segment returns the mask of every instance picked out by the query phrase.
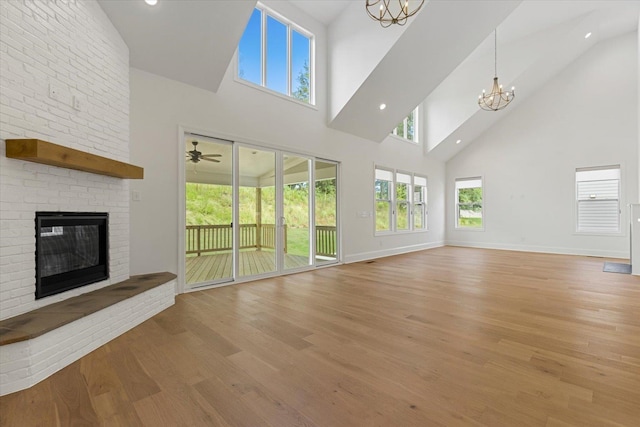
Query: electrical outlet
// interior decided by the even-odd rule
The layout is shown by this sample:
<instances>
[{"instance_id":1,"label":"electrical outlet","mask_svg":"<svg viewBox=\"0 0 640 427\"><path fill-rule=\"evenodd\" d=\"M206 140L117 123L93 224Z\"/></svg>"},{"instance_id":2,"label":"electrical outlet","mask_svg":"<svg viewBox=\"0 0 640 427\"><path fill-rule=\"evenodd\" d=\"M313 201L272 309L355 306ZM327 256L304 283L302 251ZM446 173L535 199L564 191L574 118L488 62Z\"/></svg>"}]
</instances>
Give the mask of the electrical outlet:
<instances>
[{"instance_id":1,"label":"electrical outlet","mask_svg":"<svg viewBox=\"0 0 640 427\"><path fill-rule=\"evenodd\" d=\"M74 94L72 101L72 107L76 110L81 111L82 109L82 103L79 97L75 95Z\"/></svg>"},{"instance_id":2,"label":"electrical outlet","mask_svg":"<svg viewBox=\"0 0 640 427\"><path fill-rule=\"evenodd\" d=\"M140 191L134 190L132 192L132 200L135 201L141 201L141 196Z\"/></svg>"},{"instance_id":3,"label":"electrical outlet","mask_svg":"<svg viewBox=\"0 0 640 427\"><path fill-rule=\"evenodd\" d=\"M59 100L61 95L61 89L51 84L50 83L49 90L49 97L52 99Z\"/></svg>"}]
</instances>

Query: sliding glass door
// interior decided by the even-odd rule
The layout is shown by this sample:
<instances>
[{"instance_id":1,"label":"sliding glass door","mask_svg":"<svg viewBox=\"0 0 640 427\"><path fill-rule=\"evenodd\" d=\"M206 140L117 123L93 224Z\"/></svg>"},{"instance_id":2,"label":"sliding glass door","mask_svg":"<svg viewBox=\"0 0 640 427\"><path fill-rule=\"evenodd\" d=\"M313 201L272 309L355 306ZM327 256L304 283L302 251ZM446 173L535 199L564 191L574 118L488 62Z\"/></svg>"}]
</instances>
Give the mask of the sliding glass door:
<instances>
[{"instance_id":1,"label":"sliding glass door","mask_svg":"<svg viewBox=\"0 0 640 427\"><path fill-rule=\"evenodd\" d=\"M312 265L311 250L311 212L310 205L311 199L310 178L312 160L308 158L289 154L283 154L283 185L282 189L283 199L283 225L282 230L284 243L283 247L284 265L284 270L294 270Z\"/></svg>"},{"instance_id":2,"label":"sliding glass door","mask_svg":"<svg viewBox=\"0 0 640 427\"><path fill-rule=\"evenodd\" d=\"M190 288L308 269L320 265L337 262L339 246L338 219L338 164L330 161L198 135L185 134L185 201L186 207L185 252L185 282Z\"/></svg>"},{"instance_id":3,"label":"sliding glass door","mask_svg":"<svg viewBox=\"0 0 640 427\"><path fill-rule=\"evenodd\" d=\"M185 189L186 219L185 242L186 246L185 273L185 283L189 286L200 283L216 283L228 281L233 278L233 234L232 229L233 207L233 146L228 142L187 134L185 138Z\"/></svg>"},{"instance_id":4,"label":"sliding glass door","mask_svg":"<svg viewBox=\"0 0 640 427\"><path fill-rule=\"evenodd\" d=\"M316 160L315 163L315 228L315 261L316 265L328 264L337 262L339 245L338 244L338 163L322 160Z\"/></svg>"},{"instance_id":5,"label":"sliding glass door","mask_svg":"<svg viewBox=\"0 0 640 427\"><path fill-rule=\"evenodd\" d=\"M238 149L238 220L239 226L236 231L237 235L238 251L237 277L257 276L268 273L274 273L277 269L277 251L278 247L276 213L276 152L241 146Z\"/></svg>"}]
</instances>

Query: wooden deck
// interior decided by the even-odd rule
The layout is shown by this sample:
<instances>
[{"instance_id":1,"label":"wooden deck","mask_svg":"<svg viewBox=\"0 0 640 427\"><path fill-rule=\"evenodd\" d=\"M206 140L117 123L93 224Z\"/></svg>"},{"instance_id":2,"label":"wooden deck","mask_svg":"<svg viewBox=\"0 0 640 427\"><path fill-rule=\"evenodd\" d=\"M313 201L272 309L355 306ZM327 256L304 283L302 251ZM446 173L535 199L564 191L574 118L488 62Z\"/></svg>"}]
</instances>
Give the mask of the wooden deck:
<instances>
[{"instance_id":1,"label":"wooden deck","mask_svg":"<svg viewBox=\"0 0 640 427\"><path fill-rule=\"evenodd\" d=\"M186 258L186 284L199 283L232 277L232 252L190 257ZM275 255L273 251L267 250L256 251L255 249L250 251L240 251L240 257L239 276L249 276L261 274L275 270ZM307 257L285 254L285 269L301 267L308 265Z\"/></svg>"}]
</instances>

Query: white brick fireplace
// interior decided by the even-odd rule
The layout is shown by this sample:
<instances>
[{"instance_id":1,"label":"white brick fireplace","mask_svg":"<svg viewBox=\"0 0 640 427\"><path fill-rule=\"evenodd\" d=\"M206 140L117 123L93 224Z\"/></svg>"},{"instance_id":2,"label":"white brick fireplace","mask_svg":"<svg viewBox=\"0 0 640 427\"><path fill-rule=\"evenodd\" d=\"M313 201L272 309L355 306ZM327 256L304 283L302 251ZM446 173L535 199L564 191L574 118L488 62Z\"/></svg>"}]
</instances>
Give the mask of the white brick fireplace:
<instances>
[{"instance_id":1,"label":"white brick fireplace","mask_svg":"<svg viewBox=\"0 0 640 427\"><path fill-rule=\"evenodd\" d=\"M6 158L4 140L11 138L36 138L126 162L129 156L129 83L128 48L96 2L92 1L62 2L0 1L1 36L0 41L0 139L0 237L0 318L4 319L129 277L129 185L127 180ZM109 212L110 280L36 301L34 296L35 276L35 242L34 219L36 211ZM73 108L73 97L80 101L79 110ZM58 93L51 97L51 88Z\"/></svg>"},{"instance_id":2,"label":"white brick fireplace","mask_svg":"<svg viewBox=\"0 0 640 427\"><path fill-rule=\"evenodd\" d=\"M94 0L62 0L58 1L2 0L0 4L0 320L4 319L129 278L129 185L127 180L7 158L5 154L5 139L34 138L125 162L129 159L129 50L100 7ZM34 218L37 211L109 212L109 280L100 282L35 301L35 239ZM70 326L59 333L76 330Z\"/></svg>"}]
</instances>

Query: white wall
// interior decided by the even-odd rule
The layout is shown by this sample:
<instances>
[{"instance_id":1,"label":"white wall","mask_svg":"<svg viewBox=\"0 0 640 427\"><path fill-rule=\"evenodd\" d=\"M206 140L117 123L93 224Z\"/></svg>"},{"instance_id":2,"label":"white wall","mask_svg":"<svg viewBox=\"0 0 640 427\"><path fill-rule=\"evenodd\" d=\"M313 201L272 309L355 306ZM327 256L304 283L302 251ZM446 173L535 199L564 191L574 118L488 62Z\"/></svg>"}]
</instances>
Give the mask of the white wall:
<instances>
[{"instance_id":1,"label":"white wall","mask_svg":"<svg viewBox=\"0 0 640 427\"><path fill-rule=\"evenodd\" d=\"M326 127L327 95L326 36L324 27L295 8L279 2L274 9L313 32L316 37L317 65L316 108L310 108L234 81L234 65L230 66L217 94L212 93L135 69L131 69L131 162L145 166L145 181L132 183L132 190L140 191L142 201L131 204L131 273L162 271L177 272L178 260L177 238L178 234L178 186L182 179L178 174L178 163L185 160L179 149L178 126L181 125L213 135L233 135L238 141L253 142L298 151L341 162L342 180L343 250L347 261L373 257L400 251L442 244L444 237L444 164L424 158L421 147L389 138L380 144L358 138ZM429 179L430 232L374 237L374 218L359 218L356 214L361 211L373 212L373 171L374 163L428 175Z\"/></svg>"},{"instance_id":2,"label":"white wall","mask_svg":"<svg viewBox=\"0 0 640 427\"><path fill-rule=\"evenodd\" d=\"M329 48L328 55L330 95L329 106L330 116L333 120L390 49L411 23L403 26L393 25L381 31L381 26L367 15L363 2L353 2L343 11L331 25L329 29Z\"/></svg>"},{"instance_id":3,"label":"white wall","mask_svg":"<svg viewBox=\"0 0 640 427\"><path fill-rule=\"evenodd\" d=\"M128 49L96 1L66 2L0 1L0 294L0 317L4 319L69 297L127 279L129 275L129 181L77 171L6 158L4 140L11 138L35 138L127 162L129 154L129 80ZM110 280L35 301L35 231L34 220L36 211L109 212ZM50 84L58 90L58 99L52 99L49 95ZM80 112L72 108L73 96L80 98Z\"/></svg>"},{"instance_id":4,"label":"white wall","mask_svg":"<svg viewBox=\"0 0 640 427\"><path fill-rule=\"evenodd\" d=\"M544 88L521 104L510 106L513 110L508 118L499 122L446 164L447 190L447 243L456 245L622 257L629 257L628 204L636 199L638 192L638 40L634 33L601 42L584 54L549 82ZM591 236L575 234L574 208L575 204L575 168L580 167L621 164L623 188L621 201L624 236ZM485 231L456 230L454 226L454 181L456 177L484 176Z\"/></svg>"}]
</instances>

